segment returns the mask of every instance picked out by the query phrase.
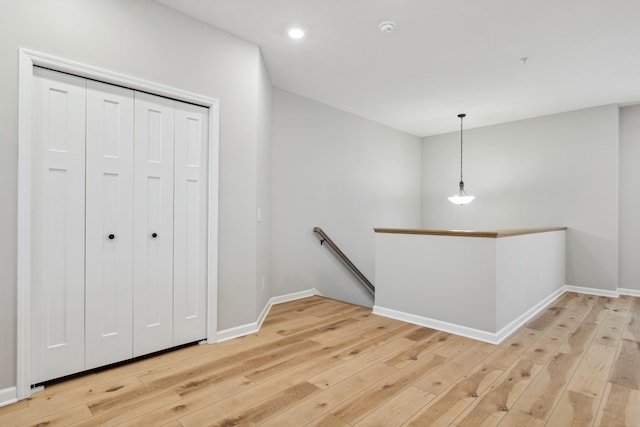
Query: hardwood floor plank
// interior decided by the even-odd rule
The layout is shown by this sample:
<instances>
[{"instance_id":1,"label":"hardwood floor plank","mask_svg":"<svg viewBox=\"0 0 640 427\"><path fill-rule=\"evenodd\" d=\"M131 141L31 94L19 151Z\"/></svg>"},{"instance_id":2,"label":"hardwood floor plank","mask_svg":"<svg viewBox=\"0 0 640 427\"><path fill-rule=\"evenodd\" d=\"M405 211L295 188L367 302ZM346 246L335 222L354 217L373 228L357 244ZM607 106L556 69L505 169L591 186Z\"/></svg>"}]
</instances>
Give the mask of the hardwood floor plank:
<instances>
[{"instance_id":1,"label":"hardwood floor plank","mask_svg":"<svg viewBox=\"0 0 640 427\"><path fill-rule=\"evenodd\" d=\"M21 405L21 409L13 412L13 417L7 418L7 424L13 423L20 424L30 419L46 417L50 413L58 411L62 408L78 405L78 402L82 402L85 408L91 403L112 395L116 396L127 392L141 383L134 377L99 385L94 388L89 384L84 381L73 382L77 388L69 388L69 384L61 383L55 384L38 393L34 394L30 400L24 402L29 402L28 406Z\"/></svg>"},{"instance_id":2,"label":"hardwood floor plank","mask_svg":"<svg viewBox=\"0 0 640 427\"><path fill-rule=\"evenodd\" d=\"M305 427L350 427L350 425L339 419L331 414L329 414L324 417L307 424L305 424Z\"/></svg>"},{"instance_id":3,"label":"hardwood floor plank","mask_svg":"<svg viewBox=\"0 0 640 427\"><path fill-rule=\"evenodd\" d=\"M353 425L357 427L385 427L402 424L418 411L432 400L435 396L414 386L410 386L373 411Z\"/></svg>"},{"instance_id":4,"label":"hardwood floor plank","mask_svg":"<svg viewBox=\"0 0 640 427\"><path fill-rule=\"evenodd\" d=\"M542 311L544 312L536 318L531 321L527 322L524 326L530 329L534 329L542 331L547 329L550 324L554 323L557 319L566 309L566 307L556 306L558 305L554 305Z\"/></svg>"},{"instance_id":5,"label":"hardwood floor plank","mask_svg":"<svg viewBox=\"0 0 640 427\"><path fill-rule=\"evenodd\" d=\"M153 411L162 407L168 404L174 404L181 401L181 397L171 390L166 390L158 393L146 395L139 399L131 401L119 406L77 423L69 423L68 425L76 427L90 427L98 425L102 426L111 425L115 425Z\"/></svg>"},{"instance_id":6,"label":"hardwood floor plank","mask_svg":"<svg viewBox=\"0 0 640 427\"><path fill-rule=\"evenodd\" d=\"M214 425L219 421L229 416L229 414L238 414L248 410L250 407L267 402L272 398L287 390L295 390L301 384L286 378L282 378L264 383L262 388L257 386L205 406L195 411L190 411L179 418L179 421L185 426L208 425ZM310 387L304 386L302 393L314 391L318 388L310 384ZM286 395L290 396L296 392L291 392ZM234 425L231 421L229 425Z\"/></svg>"},{"instance_id":7,"label":"hardwood floor plank","mask_svg":"<svg viewBox=\"0 0 640 427\"><path fill-rule=\"evenodd\" d=\"M486 390L490 387L503 371L489 365L484 365L475 369L464 377L441 395L437 397L408 421L407 426L415 427L430 426L447 426L453 422L456 418Z\"/></svg>"},{"instance_id":8,"label":"hardwood floor plank","mask_svg":"<svg viewBox=\"0 0 640 427\"><path fill-rule=\"evenodd\" d=\"M52 414L45 418L30 421L31 424L35 426L68 426L73 425L74 422L78 420L86 420L90 413L86 405L78 405L78 406L67 408Z\"/></svg>"},{"instance_id":9,"label":"hardwood floor plank","mask_svg":"<svg viewBox=\"0 0 640 427\"><path fill-rule=\"evenodd\" d=\"M107 398L118 396L126 393L138 387L141 383L135 376L132 377L125 377L116 381L100 384L93 384L82 381L69 388L69 384L63 383L59 383L48 386L44 390L33 395L29 402L29 408L38 408L37 410L42 412L61 407L77 401L83 401L86 405Z\"/></svg>"},{"instance_id":10,"label":"hardwood floor plank","mask_svg":"<svg viewBox=\"0 0 640 427\"><path fill-rule=\"evenodd\" d=\"M339 406L335 411L330 411L336 416L351 425L406 388L417 378L419 378L442 365L446 359L439 355L434 354L415 361L411 364L399 369L394 373L385 378L365 392Z\"/></svg>"},{"instance_id":11,"label":"hardwood floor plank","mask_svg":"<svg viewBox=\"0 0 640 427\"><path fill-rule=\"evenodd\" d=\"M619 353L614 363L613 369L611 374L610 381L615 384L636 390L640 390L640 342L626 339L622 339Z\"/></svg>"},{"instance_id":12,"label":"hardwood floor plank","mask_svg":"<svg viewBox=\"0 0 640 427\"><path fill-rule=\"evenodd\" d=\"M570 333L566 341L559 350L568 354L581 354L589 344L600 326L598 322L583 320L574 331ZM589 309L589 310L585 318L593 317L591 313L599 310L593 307Z\"/></svg>"},{"instance_id":13,"label":"hardwood floor plank","mask_svg":"<svg viewBox=\"0 0 640 427\"><path fill-rule=\"evenodd\" d=\"M559 401L553 410L548 420L547 425L554 426L564 426L589 427L593 424L599 400L589 396L569 390L567 390L561 397Z\"/></svg>"},{"instance_id":14,"label":"hardwood floor plank","mask_svg":"<svg viewBox=\"0 0 640 427\"><path fill-rule=\"evenodd\" d=\"M484 353L474 348L475 344L471 343L466 343L466 350L456 356L445 361L440 368L429 374L416 380L414 385L432 394L437 395L447 389L473 368L482 362ZM437 351L433 354L442 355L441 352Z\"/></svg>"},{"instance_id":15,"label":"hardwood floor plank","mask_svg":"<svg viewBox=\"0 0 640 427\"><path fill-rule=\"evenodd\" d=\"M472 405L456 419L455 424L460 427L475 427L485 425L489 426L497 425L506 414L540 370L541 366L525 359L521 359L506 373L504 377L500 378Z\"/></svg>"},{"instance_id":16,"label":"hardwood floor plank","mask_svg":"<svg viewBox=\"0 0 640 427\"><path fill-rule=\"evenodd\" d=\"M559 398L578 363L579 359L577 356L563 353L556 353L537 375L529 386L515 403L514 409L525 413L542 420L546 420Z\"/></svg>"},{"instance_id":17,"label":"hardwood floor plank","mask_svg":"<svg viewBox=\"0 0 640 427\"><path fill-rule=\"evenodd\" d=\"M418 342L414 345L403 351L384 361L388 365L396 367L406 366L419 358L424 356L445 345L446 341L451 336L447 336L443 333L438 333L423 342Z\"/></svg>"},{"instance_id":18,"label":"hardwood floor plank","mask_svg":"<svg viewBox=\"0 0 640 427\"><path fill-rule=\"evenodd\" d=\"M425 327L421 327L413 332L408 333L405 337L414 341L418 342L422 342L426 340L430 339L435 335L440 333L440 331L430 328Z\"/></svg>"},{"instance_id":19,"label":"hardwood floor plank","mask_svg":"<svg viewBox=\"0 0 640 427\"><path fill-rule=\"evenodd\" d=\"M270 377L281 374L291 368L306 363L311 363L318 358L327 357L333 357L334 359L349 360L367 348L377 346L387 342L391 339L398 339L398 333L397 328L388 331L386 326L381 327L377 322L363 322L371 325L366 328L362 328L359 333L351 333L347 335L335 337L331 340L326 342L320 349L314 348L302 353L298 356L289 359L281 360L276 363L268 364L262 366L258 369L251 373L245 376L253 382L259 383ZM400 324L392 326L403 326ZM311 341L316 342L315 338Z\"/></svg>"},{"instance_id":20,"label":"hardwood floor plank","mask_svg":"<svg viewBox=\"0 0 640 427\"><path fill-rule=\"evenodd\" d=\"M206 357L205 355L215 354L217 352L224 352L226 347L231 345L224 341L223 343L212 345L191 345L184 347L142 357L126 363L89 372L72 380L70 387L75 389L75 385L80 384L95 386L99 384L121 380L128 377L146 374L150 369L157 369L161 366L169 366L180 365L187 359L195 357ZM58 384L66 386L69 381L66 380Z\"/></svg>"},{"instance_id":21,"label":"hardwood floor plank","mask_svg":"<svg viewBox=\"0 0 640 427\"><path fill-rule=\"evenodd\" d=\"M245 363L249 360L270 355L275 352L287 352L291 348L303 342L305 340L294 337L288 337L287 339L268 337L254 337L254 340L261 343L256 346L251 345L251 340L244 340L239 343L236 351L226 351L213 353L201 358L192 358L184 363L176 364L168 366L166 365L150 370L150 372L138 376L143 383L151 383L155 381L164 380L175 382L186 376L194 376L218 370L227 369L235 365ZM305 347L312 347L312 345L306 343ZM208 363L201 363L205 359Z\"/></svg>"},{"instance_id":22,"label":"hardwood floor plank","mask_svg":"<svg viewBox=\"0 0 640 427\"><path fill-rule=\"evenodd\" d=\"M612 298L609 306L609 310L613 312L624 313L625 317L632 308L633 302L633 297L625 295L621 295L617 298Z\"/></svg>"},{"instance_id":23,"label":"hardwood floor plank","mask_svg":"<svg viewBox=\"0 0 640 427\"><path fill-rule=\"evenodd\" d=\"M244 377L232 379L201 390L186 396L177 402L158 406L155 410L131 418L119 424L121 426L137 426L141 427L158 425L170 421L175 421L186 414L193 413L205 408L233 395L245 392L250 389L254 389L261 393L267 393L278 389L278 385L273 386L269 384L270 390L260 389ZM287 382L282 388L290 386Z\"/></svg>"},{"instance_id":24,"label":"hardwood floor plank","mask_svg":"<svg viewBox=\"0 0 640 427\"><path fill-rule=\"evenodd\" d=\"M530 415L519 411L509 411L507 414L498 425L500 427L545 427L545 422Z\"/></svg>"},{"instance_id":25,"label":"hardwood floor plank","mask_svg":"<svg viewBox=\"0 0 640 427\"><path fill-rule=\"evenodd\" d=\"M352 314L341 314L337 316L332 316L312 325L312 327L307 326L294 328L287 330L278 332L279 335L297 340L306 339L328 331L334 331L357 322L358 320L353 317Z\"/></svg>"},{"instance_id":26,"label":"hardwood floor plank","mask_svg":"<svg viewBox=\"0 0 640 427\"><path fill-rule=\"evenodd\" d=\"M294 336L301 340L323 332L336 329L339 327L349 325L358 321L352 315L356 312L352 309L329 317L321 317L319 321L307 325L298 323L292 323L290 328L281 328L278 330L278 334L284 337L289 337Z\"/></svg>"},{"instance_id":27,"label":"hardwood floor plank","mask_svg":"<svg viewBox=\"0 0 640 427\"><path fill-rule=\"evenodd\" d=\"M522 355L526 351L539 339L543 332L527 328L522 328L514 334L498 347L495 352L488 356L486 363L490 363L497 368L505 370L514 364Z\"/></svg>"},{"instance_id":28,"label":"hardwood floor plank","mask_svg":"<svg viewBox=\"0 0 640 427\"><path fill-rule=\"evenodd\" d=\"M395 325L389 327L380 325L375 333L369 333L366 340L358 342L353 345L348 347L336 354L334 356L344 360L349 360L357 357L362 353L374 348L382 343L391 341L401 337L409 341L413 341L405 337L405 334L414 331L418 328L414 325L405 324L395 327Z\"/></svg>"},{"instance_id":29,"label":"hardwood floor plank","mask_svg":"<svg viewBox=\"0 0 640 427\"><path fill-rule=\"evenodd\" d=\"M327 388L341 381L347 376L349 376L375 363L384 358L397 353L412 345L414 342L405 338L398 338L396 340L384 343L361 354L330 369L308 379L309 382L321 388Z\"/></svg>"},{"instance_id":30,"label":"hardwood floor plank","mask_svg":"<svg viewBox=\"0 0 640 427\"><path fill-rule=\"evenodd\" d=\"M8 426L28 425L31 426L67 426L77 421L87 419L91 417L91 413L85 404L81 404L75 406L67 407L49 412L47 415L42 415L34 417L24 414L23 417L11 419L11 418L3 419L1 425Z\"/></svg>"},{"instance_id":31,"label":"hardwood floor plank","mask_svg":"<svg viewBox=\"0 0 640 427\"><path fill-rule=\"evenodd\" d=\"M366 313L353 316L358 321L346 326L345 326L338 331L334 330L330 330L319 333L310 338L314 341L321 344L326 345L337 339L342 339L349 335L358 334L362 329L381 326L384 328L388 323L385 319L370 313Z\"/></svg>"},{"instance_id":32,"label":"hardwood floor plank","mask_svg":"<svg viewBox=\"0 0 640 427\"><path fill-rule=\"evenodd\" d=\"M598 427L636 427L640 425L640 391L629 389L625 387L610 383L608 383L603 400L603 403L600 409L594 425Z\"/></svg>"},{"instance_id":33,"label":"hardwood floor plank","mask_svg":"<svg viewBox=\"0 0 640 427\"><path fill-rule=\"evenodd\" d=\"M523 353L522 358L526 359L538 364L544 364L550 360L558 351L560 347L572 331L568 328L555 325L551 327L540 336L538 340Z\"/></svg>"},{"instance_id":34,"label":"hardwood floor plank","mask_svg":"<svg viewBox=\"0 0 640 427\"><path fill-rule=\"evenodd\" d=\"M319 388L307 382L302 382L278 393L266 400L260 403L238 413L229 415L217 423L218 426L244 425L255 425L264 421L284 411L290 407L314 394L320 392Z\"/></svg>"},{"instance_id":35,"label":"hardwood floor plank","mask_svg":"<svg viewBox=\"0 0 640 427\"><path fill-rule=\"evenodd\" d=\"M266 422L263 427L297 427L305 424L312 420L316 420L321 418L328 414L330 410L350 399L361 394L365 390L394 372L394 369L382 363L377 363L363 370L328 388L295 406L288 411Z\"/></svg>"},{"instance_id":36,"label":"hardwood floor plank","mask_svg":"<svg viewBox=\"0 0 640 427\"><path fill-rule=\"evenodd\" d=\"M289 371L284 375L277 376L269 380L256 385L247 381L251 386L241 392L233 393L228 393L216 402L206 402L205 406L195 411L183 412L180 421L185 425L195 420L213 419L218 420L232 413L243 410L268 398L272 395L302 382L308 378L333 367L342 362L333 358L325 358L310 364L302 365ZM206 397L217 392L217 387L214 383L197 391L198 395ZM191 396L187 395L187 399Z\"/></svg>"},{"instance_id":37,"label":"hardwood floor plank","mask_svg":"<svg viewBox=\"0 0 640 427\"><path fill-rule=\"evenodd\" d=\"M567 389L587 396L599 398L603 396L604 391L614 360L616 353L616 349L610 346L604 346L600 344L593 344L586 351L567 387Z\"/></svg>"},{"instance_id":38,"label":"hardwood floor plank","mask_svg":"<svg viewBox=\"0 0 640 427\"><path fill-rule=\"evenodd\" d=\"M332 300L317 296L313 296L307 298L290 301L286 303L278 304L272 306L269 313L269 316L273 315L276 316L285 315L293 317L312 316L314 315L309 310L314 307L325 307L332 308ZM323 312L318 311L322 316Z\"/></svg>"},{"instance_id":39,"label":"hardwood floor plank","mask_svg":"<svg viewBox=\"0 0 640 427\"><path fill-rule=\"evenodd\" d=\"M19 401L12 404L1 407L0 408L0 414L2 414L6 415L10 413L20 411L29 407L29 399L26 399Z\"/></svg>"},{"instance_id":40,"label":"hardwood floor plank","mask_svg":"<svg viewBox=\"0 0 640 427\"><path fill-rule=\"evenodd\" d=\"M201 354L195 353L190 357L184 358L179 363L163 364L153 368L136 374L144 384L155 380L165 378L177 373L186 371L193 366L197 366L206 372L212 366L218 367L227 366L242 362L259 355L263 355L287 346L303 341L294 337L285 339L278 335L258 333L223 342L220 351ZM200 347L214 347L220 344L197 346ZM211 366L205 366L202 362L203 360L208 361Z\"/></svg>"},{"instance_id":41,"label":"hardwood floor plank","mask_svg":"<svg viewBox=\"0 0 640 427\"><path fill-rule=\"evenodd\" d=\"M640 342L640 298L635 298L630 306L630 311L627 323L623 334L623 338L635 341Z\"/></svg>"},{"instance_id":42,"label":"hardwood floor plank","mask_svg":"<svg viewBox=\"0 0 640 427\"><path fill-rule=\"evenodd\" d=\"M568 355L571 351L578 352L581 350L573 347L579 346L581 341L587 339L588 330L580 331L583 325L581 322L583 318L587 316L591 309L590 307L579 303L581 301L573 299L565 309L564 313L553 318L553 322L546 322L546 329L543 333L527 350L522 357L538 364L545 364L558 350L562 346L568 347Z\"/></svg>"},{"instance_id":43,"label":"hardwood floor plank","mask_svg":"<svg viewBox=\"0 0 640 427\"><path fill-rule=\"evenodd\" d=\"M611 311L609 311L597 332L593 342L595 343L617 347L619 341L625 328L626 319L626 315L625 315Z\"/></svg>"},{"instance_id":44,"label":"hardwood floor plank","mask_svg":"<svg viewBox=\"0 0 640 427\"><path fill-rule=\"evenodd\" d=\"M131 400L139 398L144 395L175 386L179 386L178 394L183 396L201 388L218 383L230 378L243 375L261 364L310 347L318 345L309 341L295 342L291 345L261 356L258 356L248 360L237 360L233 357L233 361L238 363L231 363L229 367L223 363L221 368L217 363L208 362L200 366L196 365L168 376L144 384L118 396L106 398L90 404L88 408L95 414L109 409Z\"/></svg>"},{"instance_id":45,"label":"hardwood floor plank","mask_svg":"<svg viewBox=\"0 0 640 427\"><path fill-rule=\"evenodd\" d=\"M219 408L212 408L219 405L222 407L223 416L231 411L243 408L252 402L258 402L267 397L271 394L285 389L305 380L308 376L315 375L342 362L333 358L325 358L316 361L311 365L301 365L288 371L286 375L278 376L257 385L243 377L232 378L224 382L213 384L199 389L192 393L187 394L179 404L166 406L122 425L143 426L155 425L164 420L173 420L204 409L218 411Z\"/></svg>"},{"instance_id":46,"label":"hardwood floor plank","mask_svg":"<svg viewBox=\"0 0 640 427\"><path fill-rule=\"evenodd\" d=\"M305 326L310 327L317 324L321 321L321 317L311 316L304 316L296 317L280 316L277 322L266 322L269 318L268 316L265 320L258 334L258 335L273 334L280 334L295 327Z\"/></svg>"},{"instance_id":47,"label":"hardwood floor plank","mask_svg":"<svg viewBox=\"0 0 640 427\"><path fill-rule=\"evenodd\" d=\"M597 426L640 426L640 352L639 335L640 297L612 298L566 293L536 318L510 336L505 342L497 346L371 314L371 309L316 296L273 306L258 333L212 345L190 346L51 384L30 399L0 408L0 426L59 425L79 426L108 425L130 426L239 425L261 425L269 427L339 426L447 425L451 427L592 425Z\"/></svg>"}]
</instances>

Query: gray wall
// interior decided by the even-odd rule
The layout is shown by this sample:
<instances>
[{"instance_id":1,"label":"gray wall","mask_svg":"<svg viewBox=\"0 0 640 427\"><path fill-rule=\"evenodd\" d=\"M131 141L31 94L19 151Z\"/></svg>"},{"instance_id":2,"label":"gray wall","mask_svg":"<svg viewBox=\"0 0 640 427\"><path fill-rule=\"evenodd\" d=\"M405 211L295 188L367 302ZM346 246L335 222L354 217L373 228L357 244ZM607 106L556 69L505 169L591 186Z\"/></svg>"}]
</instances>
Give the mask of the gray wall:
<instances>
[{"instance_id":1,"label":"gray wall","mask_svg":"<svg viewBox=\"0 0 640 427\"><path fill-rule=\"evenodd\" d=\"M618 282L618 106L612 105L480 128L464 130L464 179L467 192L477 197L472 203L462 207L451 204L445 197L456 192L459 179L459 132L423 138L422 215L422 226L426 228L493 229L545 226L568 226L567 239L567 284L571 285L609 290L615 290Z\"/></svg>"},{"instance_id":2,"label":"gray wall","mask_svg":"<svg viewBox=\"0 0 640 427\"><path fill-rule=\"evenodd\" d=\"M372 305L372 300L367 292L326 247L320 245L312 230L314 226L321 226L369 279L374 282L374 265L375 243L373 227L418 227L420 220L420 142L419 138L274 88L272 223L273 237L273 292L277 296L315 287L327 296L364 305Z\"/></svg>"},{"instance_id":3,"label":"gray wall","mask_svg":"<svg viewBox=\"0 0 640 427\"><path fill-rule=\"evenodd\" d=\"M640 264L639 260L640 248L640 195L639 191L640 177L640 105L628 107L620 109L620 187L619 262L619 288L634 289L640 291Z\"/></svg>"},{"instance_id":4,"label":"gray wall","mask_svg":"<svg viewBox=\"0 0 640 427\"><path fill-rule=\"evenodd\" d=\"M256 291L257 298L256 311L256 317L262 312L270 297L274 295L272 291L271 266L271 148L272 98L272 85L263 61L261 61L261 72L259 76L259 109L257 135L257 182L258 196L257 207L261 213L261 219L257 226L257 262Z\"/></svg>"},{"instance_id":5,"label":"gray wall","mask_svg":"<svg viewBox=\"0 0 640 427\"><path fill-rule=\"evenodd\" d=\"M265 239L266 231L258 238L255 217L257 200L262 200L267 188L258 186L258 181L268 173L261 169L258 175L257 163L265 165L265 154L257 148L268 143L269 99L270 84L257 47L240 39L184 16L149 0L11 0L0 2L0 145L2 152L0 159L0 197L2 201L0 214L0 389L15 385L17 171L18 87L18 48L23 47L220 99L219 329L223 329L252 322L256 320L256 296L257 258L264 259L264 249L258 257L259 238Z\"/></svg>"}]
</instances>

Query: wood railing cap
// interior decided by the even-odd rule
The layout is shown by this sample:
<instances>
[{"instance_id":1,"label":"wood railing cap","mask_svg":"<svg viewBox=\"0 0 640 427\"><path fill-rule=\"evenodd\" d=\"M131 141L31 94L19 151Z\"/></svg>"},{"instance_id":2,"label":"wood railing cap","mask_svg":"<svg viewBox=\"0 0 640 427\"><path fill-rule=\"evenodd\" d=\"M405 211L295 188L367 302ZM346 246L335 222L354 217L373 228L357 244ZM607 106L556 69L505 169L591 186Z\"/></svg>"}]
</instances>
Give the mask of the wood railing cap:
<instances>
[{"instance_id":1,"label":"wood railing cap","mask_svg":"<svg viewBox=\"0 0 640 427\"><path fill-rule=\"evenodd\" d=\"M486 231L466 230L448 230L426 229L411 229L389 228L374 228L375 233L408 234L429 235L452 236L498 238L539 233L567 230L567 227L539 227L537 228L525 228L517 229L495 230Z\"/></svg>"}]
</instances>

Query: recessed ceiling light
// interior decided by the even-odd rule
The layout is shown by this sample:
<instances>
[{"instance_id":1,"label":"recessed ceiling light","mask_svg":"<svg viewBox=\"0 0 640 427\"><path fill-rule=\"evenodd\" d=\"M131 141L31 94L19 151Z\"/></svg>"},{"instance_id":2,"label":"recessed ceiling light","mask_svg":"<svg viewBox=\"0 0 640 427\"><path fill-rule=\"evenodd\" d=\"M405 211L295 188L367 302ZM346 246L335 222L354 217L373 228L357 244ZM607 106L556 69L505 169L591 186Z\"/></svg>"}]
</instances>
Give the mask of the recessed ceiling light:
<instances>
[{"instance_id":1,"label":"recessed ceiling light","mask_svg":"<svg viewBox=\"0 0 640 427\"><path fill-rule=\"evenodd\" d=\"M303 30L299 28L291 28L288 33L289 37L293 38L294 39L299 39L305 36L303 35L305 34Z\"/></svg>"}]
</instances>

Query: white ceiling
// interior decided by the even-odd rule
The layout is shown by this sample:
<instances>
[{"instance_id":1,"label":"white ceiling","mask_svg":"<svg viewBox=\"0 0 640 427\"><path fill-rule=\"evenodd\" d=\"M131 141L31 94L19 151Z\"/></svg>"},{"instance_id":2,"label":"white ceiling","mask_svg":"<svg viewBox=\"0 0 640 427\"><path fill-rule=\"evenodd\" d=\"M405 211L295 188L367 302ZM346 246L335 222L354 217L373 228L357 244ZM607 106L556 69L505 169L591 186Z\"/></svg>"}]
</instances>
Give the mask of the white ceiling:
<instances>
[{"instance_id":1,"label":"white ceiling","mask_svg":"<svg viewBox=\"0 0 640 427\"><path fill-rule=\"evenodd\" d=\"M467 113L465 128L481 126L612 103L632 104L640 102L640 0L155 0L163 4L259 45L274 86L418 136L432 135L457 130L459 125L458 113ZM286 35L290 26L299 26L306 31L305 39L293 40ZM384 20L394 21L397 27L392 34L381 33L377 26ZM529 58L523 65L521 57Z\"/></svg>"}]
</instances>

